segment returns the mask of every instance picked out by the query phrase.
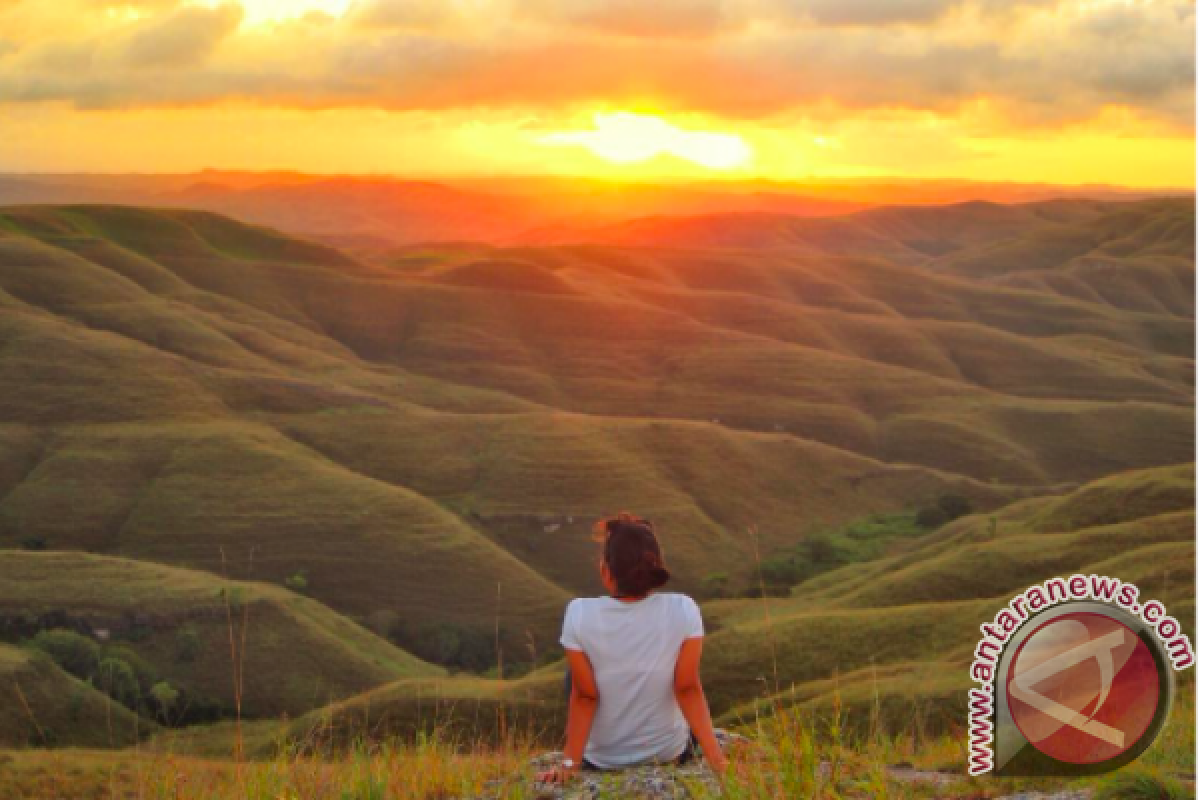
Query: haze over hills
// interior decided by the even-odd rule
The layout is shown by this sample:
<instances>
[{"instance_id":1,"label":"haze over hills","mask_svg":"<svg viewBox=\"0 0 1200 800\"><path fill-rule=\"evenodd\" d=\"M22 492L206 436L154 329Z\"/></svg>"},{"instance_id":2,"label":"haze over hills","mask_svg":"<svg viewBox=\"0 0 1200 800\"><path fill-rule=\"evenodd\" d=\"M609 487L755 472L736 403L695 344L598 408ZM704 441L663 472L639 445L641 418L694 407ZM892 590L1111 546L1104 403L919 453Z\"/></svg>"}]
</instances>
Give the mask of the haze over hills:
<instances>
[{"instance_id":1,"label":"haze over hills","mask_svg":"<svg viewBox=\"0 0 1200 800\"><path fill-rule=\"evenodd\" d=\"M997 598L1039 573L1110 561L1133 576L1152 576L1155 557L1187 555L1194 433L1194 204L1179 198L1115 203L1082 200L873 209L827 219L760 213L640 220L590 228L592 241L496 246L483 243L369 247L350 253L206 212L105 206L0 208L0 548L50 550L0 554L4 585L31 587L56 570L105 588L98 596L58 595L22 610L26 588L0 597L0 614L60 610L73 620L122 617L136 604L163 621L139 652L163 673L214 696L224 691L168 658L181 606L205 618L231 579L262 610L263 626L313 655L291 684L255 694L261 713L298 712L403 677L370 697L403 710L423 686L495 700L496 684L459 682L363 629L437 622L464 636L499 629L508 653L529 647L545 661L568 597L595 591L591 520L629 507L657 522L681 590L698 591L718 572L739 588L753 583L756 551L786 552L814 534L876 514L914 511L953 494L1001 520L989 530L986 513L950 525L854 570L815 577L776 605L794 649L787 669L806 699L820 696L831 669L865 669L862 644L886 629L933 637L926 651L880 650L897 691L908 690L927 663L948 697L975 625ZM746 677L765 645L751 606L732 600L713 604L713 698L724 714L762 694ZM1138 519L1087 518L1078 490L1090 495L1161 498ZM550 669L498 689L550 708L560 675ZM815 654L825 624L847 632L843 645ZM1195 577L1180 573L1168 595L1180 599ZM307 600L278 587L300 574ZM132 580L149 595L117 591Z\"/></svg>"},{"instance_id":2,"label":"haze over hills","mask_svg":"<svg viewBox=\"0 0 1200 800\"><path fill-rule=\"evenodd\" d=\"M837 215L882 205L917 205L977 201L1015 203L1062 198L1105 200L1138 200L1165 194L1105 186L1066 186L887 179L816 179L801 184L766 181L622 182L567 176L445 177L416 180L381 176L316 175L291 172L245 172L208 170L195 174L133 175L0 175L0 205L102 203L209 210L295 234L370 252L396 245L441 241L483 241L500 244L597 241L596 229L653 216L686 217L718 213L764 213L811 217Z\"/></svg>"}]
</instances>

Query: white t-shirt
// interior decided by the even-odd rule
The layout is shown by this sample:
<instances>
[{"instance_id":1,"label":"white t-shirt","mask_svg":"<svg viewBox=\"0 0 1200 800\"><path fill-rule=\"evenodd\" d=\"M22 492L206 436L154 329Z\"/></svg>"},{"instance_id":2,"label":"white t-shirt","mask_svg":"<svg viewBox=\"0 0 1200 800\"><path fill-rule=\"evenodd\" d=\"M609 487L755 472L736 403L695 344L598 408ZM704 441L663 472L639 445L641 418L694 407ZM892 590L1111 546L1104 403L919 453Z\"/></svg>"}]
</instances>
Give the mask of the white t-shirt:
<instances>
[{"instance_id":1,"label":"white t-shirt","mask_svg":"<svg viewBox=\"0 0 1200 800\"><path fill-rule=\"evenodd\" d=\"M681 756L689 740L689 729L674 696L674 670L684 640L705 635L698 605L688 596L676 593L654 593L637 602L624 602L608 597L574 599L567 607L560 642L565 649L585 652L593 668L598 696L596 713L584 756L591 764L601 768L617 768L654 761L667 762Z\"/></svg>"}]
</instances>

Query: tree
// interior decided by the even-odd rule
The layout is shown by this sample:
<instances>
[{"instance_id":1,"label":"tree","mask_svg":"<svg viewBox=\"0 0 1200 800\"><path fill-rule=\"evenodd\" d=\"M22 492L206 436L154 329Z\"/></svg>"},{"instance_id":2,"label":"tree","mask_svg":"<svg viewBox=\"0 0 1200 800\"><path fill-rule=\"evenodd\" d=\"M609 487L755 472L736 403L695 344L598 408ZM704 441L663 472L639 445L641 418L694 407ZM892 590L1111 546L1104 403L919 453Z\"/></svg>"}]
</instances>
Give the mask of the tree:
<instances>
[{"instance_id":1,"label":"tree","mask_svg":"<svg viewBox=\"0 0 1200 800\"><path fill-rule=\"evenodd\" d=\"M169 724L171 715L180 696L180 692L172 687L168 682L164 681L154 684L149 693L155 702L157 713L164 724Z\"/></svg>"},{"instance_id":2,"label":"tree","mask_svg":"<svg viewBox=\"0 0 1200 800\"><path fill-rule=\"evenodd\" d=\"M799 562L795 554L762 560L760 567L760 573L763 582L769 586L780 586L789 587L800 582L805 572L805 566Z\"/></svg>"},{"instance_id":3,"label":"tree","mask_svg":"<svg viewBox=\"0 0 1200 800\"><path fill-rule=\"evenodd\" d=\"M136 710L141 696L141 691L133 669L125 662L118 658L110 657L102 660L97 669L97 684L100 689L115 700L128 708Z\"/></svg>"},{"instance_id":4,"label":"tree","mask_svg":"<svg viewBox=\"0 0 1200 800\"><path fill-rule=\"evenodd\" d=\"M947 519L951 521L972 513L973 509L972 505L969 499L961 495L942 495L937 502L937 507L946 515Z\"/></svg>"},{"instance_id":5,"label":"tree","mask_svg":"<svg viewBox=\"0 0 1200 800\"><path fill-rule=\"evenodd\" d=\"M823 565L833 565L837 559L837 550L831 537L825 534L813 534L806 541L809 557L814 564Z\"/></svg>"},{"instance_id":6,"label":"tree","mask_svg":"<svg viewBox=\"0 0 1200 800\"><path fill-rule=\"evenodd\" d=\"M102 649L102 659L115 658L127 664L133 672L139 686L143 687L155 685L159 679L156 668L151 664L136 651L130 647L122 645L108 645Z\"/></svg>"},{"instance_id":7,"label":"tree","mask_svg":"<svg viewBox=\"0 0 1200 800\"><path fill-rule=\"evenodd\" d=\"M73 631L61 629L39 632L31 641L32 646L48 655L53 661L70 674L85 680L94 674L100 661L100 650L98 645L89 638Z\"/></svg>"},{"instance_id":8,"label":"tree","mask_svg":"<svg viewBox=\"0 0 1200 800\"><path fill-rule=\"evenodd\" d=\"M415 648L421 657L439 664L446 664L457 663L462 643L460 631L457 627L449 624L432 624L423 627L418 634Z\"/></svg>"}]
</instances>

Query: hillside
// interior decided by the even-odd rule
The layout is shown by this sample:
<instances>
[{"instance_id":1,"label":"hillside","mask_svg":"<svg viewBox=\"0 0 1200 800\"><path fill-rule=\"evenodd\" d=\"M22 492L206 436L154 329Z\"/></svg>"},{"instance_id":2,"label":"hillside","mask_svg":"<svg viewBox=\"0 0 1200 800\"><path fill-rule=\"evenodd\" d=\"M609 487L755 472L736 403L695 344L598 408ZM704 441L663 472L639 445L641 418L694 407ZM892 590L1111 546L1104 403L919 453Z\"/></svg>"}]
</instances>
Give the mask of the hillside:
<instances>
[{"instance_id":1,"label":"hillside","mask_svg":"<svg viewBox=\"0 0 1200 800\"><path fill-rule=\"evenodd\" d=\"M37 619L105 638L133 652L172 686L195 692L231 710L235 705L235 669L230 648L230 626L238 643L243 711L250 716L295 715L396 679L441 676L443 670L417 660L315 601L275 586L224 580L206 574L143 562L69 552L6 552L0 560L0 630L35 627Z\"/></svg>"},{"instance_id":2,"label":"hillside","mask_svg":"<svg viewBox=\"0 0 1200 800\"><path fill-rule=\"evenodd\" d=\"M89 685L62 671L48 657L0 643L0 748L19 748L32 746L123 747L134 744L157 729L153 722L139 717Z\"/></svg>"},{"instance_id":3,"label":"hillside","mask_svg":"<svg viewBox=\"0 0 1200 800\"><path fill-rule=\"evenodd\" d=\"M893 731L917 728L930 734L963 724L970 657L979 637L979 623L990 619L1015 594L1049 577L1077 572L1114 576L1142 587L1144 597L1161 599L1191 635L1195 630L1195 475L1191 465L1121 474L1063 494L1014 503L989 514L967 516L921 538L898 545L891 554L807 581L785 599L716 601L705 605L707 634L703 670L704 688L718 723L736 728L779 704L829 710L835 694L848 715L845 724L861 733L876 708L880 721ZM404 680L315 712L292 723L289 734L304 741L331 735L344 744L363 732L406 734L437 725L475 736L494 736L500 718L515 728L557 736L562 721L562 662L511 682L456 679Z\"/></svg>"},{"instance_id":4,"label":"hillside","mask_svg":"<svg viewBox=\"0 0 1200 800\"><path fill-rule=\"evenodd\" d=\"M21 611L35 594L33 579L54 563L46 584L120 586L129 574L150 589L145 597L209 620L220 608L215 575L254 582L251 631L259 615L264 631L289 631L262 653L264 682L272 664L294 660L284 641L323 655L303 665L294 685L256 687L254 713L295 712L408 675L420 695L442 681L431 669L341 615L443 665L479 667L495 660L544 663L552 656L566 599L595 591L594 552L585 532L596 515L628 508L654 519L662 531L677 588L698 593L708 578L726 572L735 592L753 585L755 550L769 556L803 542L812 533L884 512L915 511L948 494L997 514L999 539L975 540L986 516L960 520L904 554L797 588L795 606L780 605L780 624L799 643L826 629L805 613L807 598L837 612L841 628L876 638L888 614L896 629L935 636L927 652L903 654L903 663L944 663L961 655L959 627L1010 588L1005 577L1132 555L1147 542L1176 548L1187 518L1181 507L1148 527L1139 519L1094 520L1033 541L1003 520L1110 475L1192 461L1194 440L1194 311L1190 200L880 209L824 220L745 217L728 236L711 220L643 222L621 243L495 248L479 244L402 248L363 258L203 212L111 206L0 208L0 572L17 588L6 603ZM723 600L712 607L728 652L713 694L724 711L760 693L753 616L758 605ZM113 592L45 598L44 611L122 615L143 599ZM853 640L787 677L799 686L868 666ZM189 671L168 659L153 639L139 649L165 673L217 695L229 674L216 663ZM916 667L905 667L889 650L899 686ZM979 574L980 564L1012 562L1015 567ZM554 679L526 678L553 697ZM298 584L316 603L276 587ZM937 618L911 603L941 603Z\"/></svg>"},{"instance_id":5,"label":"hillside","mask_svg":"<svg viewBox=\"0 0 1200 800\"><path fill-rule=\"evenodd\" d=\"M1144 596L1161 599L1189 632L1195 630L1195 471L1189 465L1121 474L1083 486L1070 493L1018 502L991 513L964 517L923 538L902 544L889 556L829 573L797 586L790 598L771 601L769 608L780 666L779 686L798 686L828 678L834 670L857 673L843 678L843 688L856 685L862 700L872 666L896 664L909 674L908 701L925 696L920 682L947 683L946 703L961 713L970 655L978 639L978 626L1016 593L1050 577L1078 572L1116 577L1139 586ZM722 601L707 608L722 629L712 640L728 639L714 657L717 674L737 674L768 655L762 604L749 601ZM727 686L728 697L745 697L750 683Z\"/></svg>"}]
</instances>

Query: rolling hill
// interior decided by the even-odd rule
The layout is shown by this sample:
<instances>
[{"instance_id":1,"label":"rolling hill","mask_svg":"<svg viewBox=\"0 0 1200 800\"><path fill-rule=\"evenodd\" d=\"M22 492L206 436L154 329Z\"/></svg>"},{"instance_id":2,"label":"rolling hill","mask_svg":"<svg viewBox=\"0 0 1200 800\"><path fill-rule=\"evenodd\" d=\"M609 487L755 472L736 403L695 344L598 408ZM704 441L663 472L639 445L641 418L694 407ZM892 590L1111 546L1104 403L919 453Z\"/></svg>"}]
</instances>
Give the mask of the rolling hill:
<instances>
[{"instance_id":1,"label":"rolling hill","mask_svg":"<svg viewBox=\"0 0 1200 800\"><path fill-rule=\"evenodd\" d=\"M54 746L108 748L129 746L152 734L158 727L154 722L141 718L112 700L92 686L60 670L49 657L0 643L0 738L0 747Z\"/></svg>"},{"instance_id":2,"label":"rolling hill","mask_svg":"<svg viewBox=\"0 0 1200 800\"><path fill-rule=\"evenodd\" d=\"M218 702L224 709L233 709L240 689L243 712L250 716L295 715L397 679L440 676L444 670L420 661L317 602L276 586L224 580L202 573L138 561L71 552L9 552L0 559L0 628L30 628L30 619L53 619L53 624L122 643L155 671L159 678ZM238 651L235 667L230 647L231 627ZM241 670L242 684L235 690L235 673ZM279 674L279 665L287 664L286 673Z\"/></svg>"},{"instance_id":3,"label":"rolling hill","mask_svg":"<svg viewBox=\"0 0 1200 800\"><path fill-rule=\"evenodd\" d=\"M424 629L421 656L441 652L446 639L500 642L507 661L547 661L567 598L596 591L589 525L596 516L628 507L657 521L680 590L697 592L717 572L742 589L754 583L756 549L769 556L830 527L959 495L984 514L953 523L875 561L812 579L771 612L791 649L785 681L815 703L834 669L860 677L874 662L898 690L917 685L962 660L975 619L1031 574L1108 561L1146 577L1156 548L1181 554L1189 515L1194 435L1194 250L1191 200L1087 201L878 209L827 219L750 215L628 222L593 242L501 248L478 244L388 248L367 259L205 212L108 206L25 206L0 209L0 577L0 606L109 618L146 604L168 607L162 630L135 649L164 673L218 695L228 671L173 664L167 646L187 613L212 622L202 635L217 641L218 588L236 580L264 622L263 667L295 659L296 683L254 688L254 714L296 713L368 689L371 700L496 692L485 680L447 677L356 624L389 634ZM714 602L712 697L725 714L761 695L765 643L754 603ZM1169 508L1134 518L1082 519L1083 497L1135 497L1121 481L1168 485ZM554 704L554 672L537 671L509 687L514 706ZM101 590L56 593L60 581ZM914 636L929 641L914 653L901 645ZM820 642L835 631L846 635L835 648Z\"/></svg>"},{"instance_id":4,"label":"rolling hill","mask_svg":"<svg viewBox=\"0 0 1200 800\"><path fill-rule=\"evenodd\" d=\"M901 543L886 556L831 572L798 585L786 599L721 600L706 604L705 690L719 724L735 727L781 704L829 710L835 694L848 716L844 723L861 732L875 708L881 722L894 731L916 727L930 734L964 724L969 665L982 622L990 619L1014 595L1045 578L1077 572L1106 575L1137 584L1145 597L1162 600L1190 634L1195 631L1195 472L1190 465L1123 473L1062 494L1019 501L988 514L970 515L917 539ZM468 736L493 736L500 721L557 737L563 712L561 663L510 682L433 678L400 681L307 715L291 724L290 735L304 741L330 735L345 743L366 732L411 735L414 730L441 726Z\"/></svg>"}]
</instances>

